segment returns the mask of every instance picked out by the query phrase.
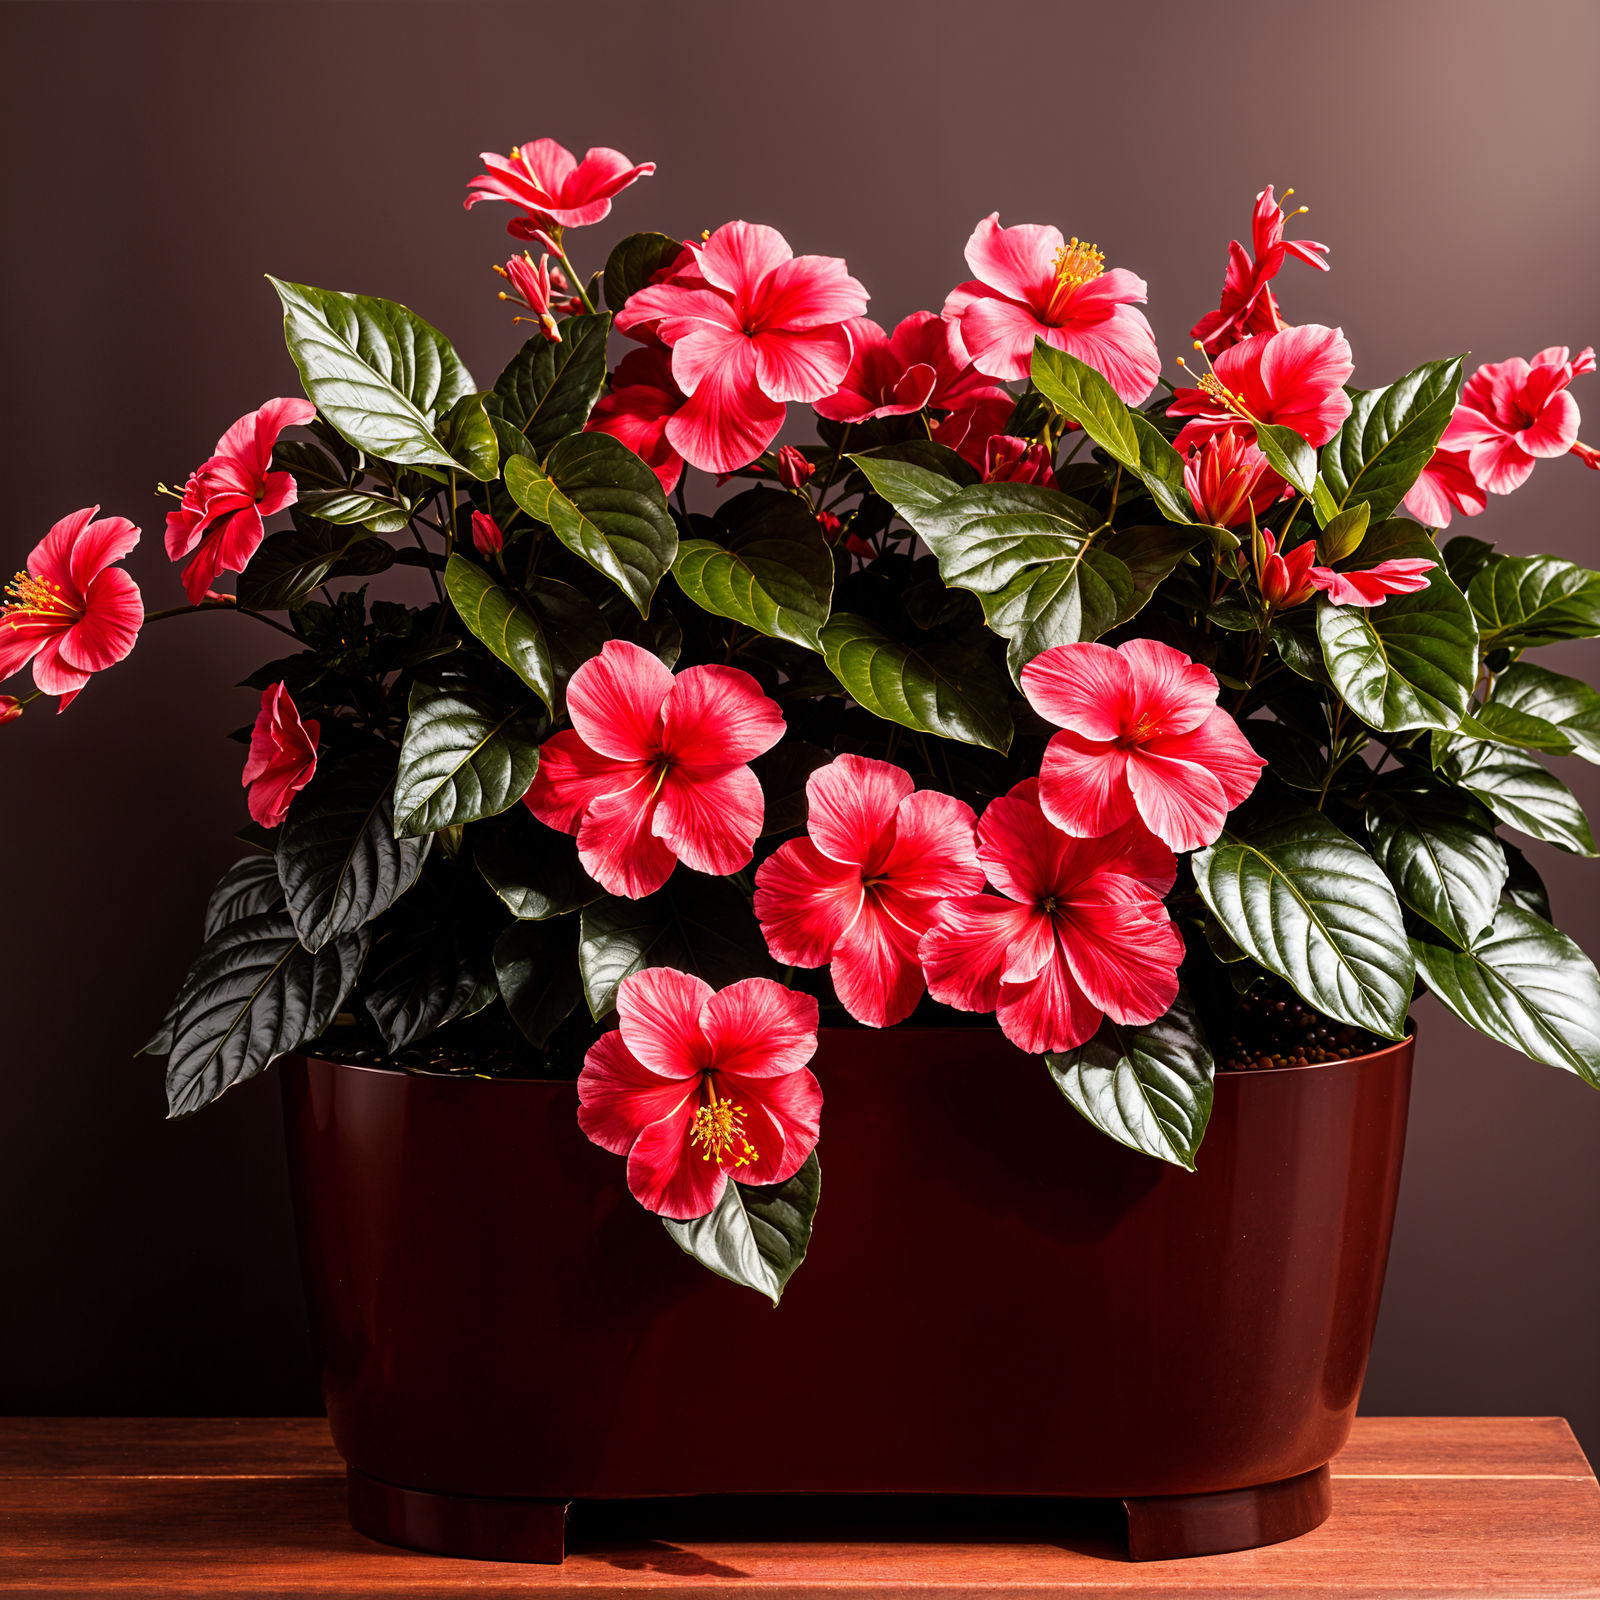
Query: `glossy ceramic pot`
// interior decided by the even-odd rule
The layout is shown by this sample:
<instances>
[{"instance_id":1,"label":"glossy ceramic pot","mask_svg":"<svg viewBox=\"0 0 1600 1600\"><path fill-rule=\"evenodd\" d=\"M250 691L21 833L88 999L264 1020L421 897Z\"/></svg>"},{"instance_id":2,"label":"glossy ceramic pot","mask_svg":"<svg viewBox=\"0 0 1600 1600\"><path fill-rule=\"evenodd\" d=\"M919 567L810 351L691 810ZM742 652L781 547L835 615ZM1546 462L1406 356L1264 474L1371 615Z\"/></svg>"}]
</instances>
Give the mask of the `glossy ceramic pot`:
<instances>
[{"instance_id":1,"label":"glossy ceramic pot","mask_svg":"<svg viewBox=\"0 0 1600 1600\"><path fill-rule=\"evenodd\" d=\"M355 1522L377 1536L457 1553L548 1559L559 1509L572 1500L699 1494L961 1494L1111 1497L1126 1500L1151 1554L1243 1547L1302 1531L1328 1515L1326 1463L1347 1439L1379 1309L1401 1166L1414 1044L1326 1066L1223 1074L1194 1174L1118 1146L1079 1117L1040 1065L992 1031L824 1030L815 1068L824 1090L821 1201L810 1252L777 1308L688 1259L626 1190L623 1160L592 1145L577 1128L575 1084L417 1075L299 1058L281 1064L288 1144L308 1301L335 1443L351 1468ZM1194 1502L1222 1531L1158 1535L1162 1522L1195 1523Z\"/></svg>"}]
</instances>

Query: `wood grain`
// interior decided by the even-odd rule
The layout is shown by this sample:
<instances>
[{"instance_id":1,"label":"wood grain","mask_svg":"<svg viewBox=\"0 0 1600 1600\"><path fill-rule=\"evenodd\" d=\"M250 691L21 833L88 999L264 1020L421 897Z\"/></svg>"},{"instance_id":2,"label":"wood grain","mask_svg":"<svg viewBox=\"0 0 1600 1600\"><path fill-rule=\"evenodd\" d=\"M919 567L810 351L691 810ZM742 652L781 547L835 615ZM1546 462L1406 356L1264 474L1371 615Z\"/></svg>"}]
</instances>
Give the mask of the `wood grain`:
<instances>
[{"instance_id":1,"label":"wood grain","mask_svg":"<svg viewBox=\"0 0 1600 1600\"><path fill-rule=\"evenodd\" d=\"M744 1590L770 1600L845 1594L867 1598L1090 1595L1106 1600L1169 1594L1261 1597L1521 1596L1600 1600L1600 1485L1560 1419L1362 1419L1335 1469L1335 1512L1327 1524L1301 1539L1268 1549L1180 1562L1129 1564L1108 1508L1031 1501L911 1503L670 1501L577 1508L572 1554L562 1568L456 1561L389 1549L360 1538L345 1524L343 1475L321 1420L8 1419L0 1423L0 1592L8 1596L403 1596L410 1600L488 1593L605 1596L727 1596Z\"/></svg>"}]
</instances>

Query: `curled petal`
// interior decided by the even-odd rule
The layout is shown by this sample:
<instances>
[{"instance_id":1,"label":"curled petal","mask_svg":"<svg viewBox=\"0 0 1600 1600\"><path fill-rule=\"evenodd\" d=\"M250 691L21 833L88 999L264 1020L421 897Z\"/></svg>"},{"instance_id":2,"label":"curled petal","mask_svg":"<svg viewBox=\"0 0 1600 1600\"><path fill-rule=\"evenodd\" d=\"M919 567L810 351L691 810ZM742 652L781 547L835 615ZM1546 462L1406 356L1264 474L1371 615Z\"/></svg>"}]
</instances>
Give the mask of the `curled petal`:
<instances>
[{"instance_id":1,"label":"curled petal","mask_svg":"<svg viewBox=\"0 0 1600 1600\"><path fill-rule=\"evenodd\" d=\"M894 764L844 753L811 774L807 782L808 815L807 830L814 845L833 860L864 868L874 857L879 841L895 820L900 803L912 794L914 785L910 775Z\"/></svg>"},{"instance_id":2,"label":"curled petal","mask_svg":"<svg viewBox=\"0 0 1600 1600\"><path fill-rule=\"evenodd\" d=\"M1026 935L1034 913L1030 908L999 896L987 894L954 898L943 905L937 921L919 941L919 957L932 998L961 1010L981 1013L995 1011L1001 996L1001 979L1010 945Z\"/></svg>"}]
</instances>

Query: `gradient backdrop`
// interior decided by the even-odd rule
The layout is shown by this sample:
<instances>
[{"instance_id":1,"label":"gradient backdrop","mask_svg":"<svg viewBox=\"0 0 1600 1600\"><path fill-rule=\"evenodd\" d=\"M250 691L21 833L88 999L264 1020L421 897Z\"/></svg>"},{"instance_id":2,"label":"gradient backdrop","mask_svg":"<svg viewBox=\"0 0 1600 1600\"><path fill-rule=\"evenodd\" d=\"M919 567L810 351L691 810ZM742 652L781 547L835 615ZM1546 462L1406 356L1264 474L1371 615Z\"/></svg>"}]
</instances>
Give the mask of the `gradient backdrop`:
<instances>
[{"instance_id":1,"label":"gradient backdrop","mask_svg":"<svg viewBox=\"0 0 1600 1600\"><path fill-rule=\"evenodd\" d=\"M488 265L507 254L506 207L460 208L477 153L548 134L578 150L605 143L660 166L575 246L587 271L622 234L650 226L687 234L738 217L779 224L797 250L845 256L884 323L929 306L965 275L960 247L980 216L1056 222L1150 280L1150 318L1169 358L1218 294L1229 237L1246 234L1251 197L1270 180L1313 207L1301 230L1332 245L1329 275L1289 262L1278 285L1288 319L1343 325L1365 386L1464 348L1483 361L1600 339L1600 9L1590 0L1360 0L1307 4L872 3L469 4L4 4L0 16L8 248L4 251L6 501L0 567L12 571L54 518L93 500L142 524L146 541L129 563L153 610L183 598L161 547L157 480L180 483L234 417L297 386L264 272L399 299L445 329L485 383L517 344ZM241 747L222 736L254 716L253 695L227 686L279 650L276 635L237 615L164 621L60 720L40 708L0 732L4 1045L0 1049L0 1413L283 1414L320 1409L295 1262L275 1084L257 1080L190 1122L165 1123L160 1064L135 1058L195 950L206 893L239 850ZM1363 1409L1377 1413L1562 1413L1600 1450L1600 1093L1469 1033L1428 1000L1418 1008L1423 1033L1399 1226ZM1507 548L1600 562L1600 477L1563 458L1469 526ZM1600 867L1533 845L1563 927L1600 953ZM1600 649L1545 653L1566 670L1600 675ZM1574 389L1600 445L1600 376ZM1563 774L1596 803L1600 774L1569 760Z\"/></svg>"}]
</instances>

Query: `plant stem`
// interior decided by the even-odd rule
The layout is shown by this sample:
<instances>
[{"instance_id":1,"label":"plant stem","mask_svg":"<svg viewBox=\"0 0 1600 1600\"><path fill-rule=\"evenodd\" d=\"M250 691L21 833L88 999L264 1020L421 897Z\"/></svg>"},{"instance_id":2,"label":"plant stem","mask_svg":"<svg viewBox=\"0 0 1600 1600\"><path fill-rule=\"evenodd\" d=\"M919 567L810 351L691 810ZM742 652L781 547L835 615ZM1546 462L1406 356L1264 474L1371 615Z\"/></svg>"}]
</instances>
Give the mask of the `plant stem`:
<instances>
[{"instance_id":1,"label":"plant stem","mask_svg":"<svg viewBox=\"0 0 1600 1600\"><path fill-rule=\"evenodd\" d=\"M427 558L425 565L436 594L436 598L442 607L446 599L432 560L432 553L427 547L421 534L413 524L407 524L418 547Z\"/></svg>"},{"instance_id":2,"label":"plant stem","mask_svg":"<svg viewBox=\"0 0 1600 1600\"><path fill-rule=\"evenodd\" d=\"M224 602L202 603L177 607L153 613L147 613L144 618L145 623L182 615L207 611L229 611L252 617L304 644L304 640L290 628L257 611Z\"/></svg>"},{"instance_id":3,"label":"plant stem","mask_svg":"<svg viewBox=\"0 0 1600 1600\"><path fill-rule=\"evenodd\" d=\"M827 476L817 494L815 504L820 508L834 479L843 456L853 424L845 423L839 444L832 458Z\"/></svg>"},{"instance_id":4,"label":"plant stem","mask_svg":"<svg viewBox=\"0 0 1600 1600\"><path fill-rule=\"evenodd\" d=\"M557 252L563 268L574 291L590 315L595 313L596 309L587 292L581 279L569 260L564 248L564 243L557 244Z\"/></svg>"}]
</instances>

